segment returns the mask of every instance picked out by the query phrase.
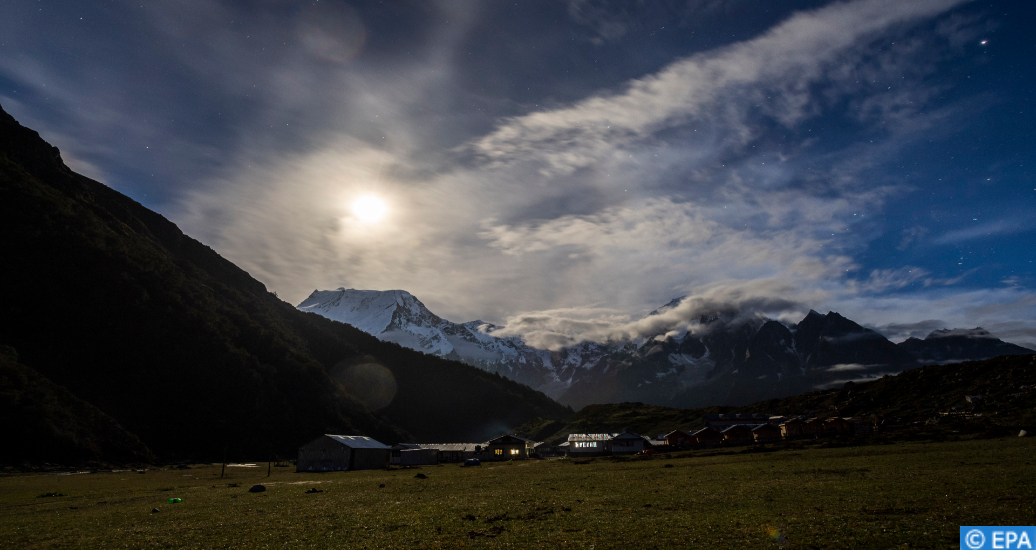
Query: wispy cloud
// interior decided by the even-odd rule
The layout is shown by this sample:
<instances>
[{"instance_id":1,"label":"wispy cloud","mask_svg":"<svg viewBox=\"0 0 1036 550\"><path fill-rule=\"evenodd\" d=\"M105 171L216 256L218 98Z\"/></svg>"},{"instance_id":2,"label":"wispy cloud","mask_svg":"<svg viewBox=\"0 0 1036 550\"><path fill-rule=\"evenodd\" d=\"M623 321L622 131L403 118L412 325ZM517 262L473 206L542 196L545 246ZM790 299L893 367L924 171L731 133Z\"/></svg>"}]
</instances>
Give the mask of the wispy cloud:
<instances>
[{"instance_id":1,"label":"wispy cloud","mask_svg":"<svg viewBox=\"0 0 1036 550\"><path fill-rule=\"evenodd\" d=\"M933 76L937 61L955 58L981 28L949 13L964 0L857 0L792 14L756 36L677 58L631 79L568 95L577 99L526 102L482 93L498 79L515 88L508 68L469 67L474 36L489 26L486 4L456 1L414 3L399 12L419 14L420 32L394 43L360 5L266 1L258 10L219 0L136 4L123 0L122 8L143 10L142 30L119 25L112 64L135 67L136 78L61 56L65 65L34 62L31 57L0 56L0 73L40 93L46 87L64 120L99 130L67 138L69 157L99 173L119 163L166 177L161 212L296 304L315 288L406 288L447 319L506 322L502 334L519 334L547 346L685 331L708 308L794 319L810 307L835 309L875 326L910 325L920 319L941 319L951 326L976 326L971 317L999 323L1027 314L1024 284L991 292L962 291L912 261L863 266L860 252L887 230L882 221L884 205L910 189L910 183L879 170L919 141L950 132L963 103L931 101L954 82ZM639 31L627 2L573 0L566 11L607 48ZM1025 222L1005 220L939 234L923 221L892 239L902 251L1012 233ZM384 224L362 225L348 211L352 196L377 193L391 206ZM730 8L731 2L693 0L676 10L680 21ZM639 317L675 296L690 296L680 307L642 322ZM45 38L31 43L64 56L69 44ZM0 31L36 41L31 31L0 21ZM108 181L123 190L143 178ZM160 141L161 155L136 149ZM397 42L407 44L389 57L383 49ZM56 120L27 121L44 130Z\"/></svg>"},{"instance_id":2,"label":"wispy cloud","mask_svg":"<svg viewBox=\"0 0 1036 550\"><path fill-rule=\"evenodd\" d=\"M947 232L935 238L931 242L937 245L945 245L958 244L973 240L1023 232L1036 227L1036 221L1029 217L1027 218L995 220L990 222L975 222L964 228Z\"/></svg>"}]
</instances>

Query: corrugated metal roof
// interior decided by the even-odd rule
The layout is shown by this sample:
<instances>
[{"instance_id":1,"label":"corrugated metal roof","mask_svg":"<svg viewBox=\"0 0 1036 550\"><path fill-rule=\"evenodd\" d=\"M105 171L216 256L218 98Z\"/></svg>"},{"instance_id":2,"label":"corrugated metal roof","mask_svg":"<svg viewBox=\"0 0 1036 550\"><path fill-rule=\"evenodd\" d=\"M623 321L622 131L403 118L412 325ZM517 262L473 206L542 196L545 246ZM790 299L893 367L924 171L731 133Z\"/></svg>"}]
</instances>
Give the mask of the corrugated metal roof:
<instances>
[{"instance_id":1,"label":"corrugated metal roof","mask_svg":"<svg viewBox=\"0 0 1036 550\"><path fill-rule=\"evenodd\" d=\"M390 449L390 447L379 442L371 438L364 436L351 436L345 435L323 434L327 437L329 437L351 448L356 449L364 448L365 449Z\"/></svg>"},{"instance_id":2,"label":"corrugated metal roof","mask_svg":"<svg viewBox=\"0 0 1036 550\"><path fill-rule=\"evenodd\" d=\"M511 438L526 442L527 443L535 443L535 441L517 436L516 435L506 434L489 440L486 444L491 444L495 441L507 438Z\"/></svg>"},{"instance_id":3,"label":"corrugated metal roof","mask_svg":"<svg viewBox=\"0 0 1036 550\"><path fill-rule=\"evenodd\" d=\"M595 441L608 441L618 435L618 433L605 433L601 434L569 434L568 441L572 442Z\"/></svg>"},{"instance_id":4,"label":"corrugated metal roof","mask_svg":"<svg viewBox=\"0 0 1036 550\"><path fill-rule=\"evenodd\" d=\"M758 424L737 424L730 426L720 432L722 433L726 433L733 430L739 429L743 429L752 430L759 426Z\"/></svg>"},{"instance_id":5,"label":"corrugated metal roof","mask_svg":"<svg viewBox=\"0 0 1036 550\"><path fill-rule=\"evenodd\" d=\"M626 432L624 433L618 434L613 437L613 439L645 439L641 436L630 432Z\"/></svg>"},{"instance_id":6,"label":"corrugated metal roof","mask_svg":"<svg viewBox=\"0 0 1036 550\"><path fill-rule=\"evenodd\" d=\"M431 444L416 444L423 449L435 449L441 451L468 452L476 452L476 446L484 448L486 444L480 443L433 443Z\"/></svg>"}]
</instances>

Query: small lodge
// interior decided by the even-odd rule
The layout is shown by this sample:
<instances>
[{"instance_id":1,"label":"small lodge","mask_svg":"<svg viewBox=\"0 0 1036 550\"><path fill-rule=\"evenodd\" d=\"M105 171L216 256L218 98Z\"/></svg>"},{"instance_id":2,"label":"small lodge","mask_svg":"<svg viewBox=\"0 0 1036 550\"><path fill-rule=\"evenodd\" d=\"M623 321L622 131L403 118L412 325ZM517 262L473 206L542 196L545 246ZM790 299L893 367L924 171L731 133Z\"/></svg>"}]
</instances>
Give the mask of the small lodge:
<instances>
[{"instance_id":1,"label":"small lodge","mask_svg":"<svg viewBox=\"0 0 1036 550\"><path fill-rule=\"evenodd\" d=\"M717 446L721 444L723 440L723 435L712 427L707 427L693 433L692 436L693 440L693 444L707 446L705 447Z\"/></svg>"},{"instance_id":2,"label":"small lodge","mask_svg":"<svg viewBox=\"0 0 1036 550\"><path fill-rule=\"evenodd\" d=\"M570 456L597 456L609 453L609 441L615 436L620 434L612 433L603 433L601 434L569 434L567 442L570 445L568 451Z\"/></svg>"},{"instance_id":3,"label":"small lodge","mask_svg":"<svg viewBox=\"0 0 1036 550\"><path fill-rule=\"evenodd\" d=\"M416 444L420 449L429 450L434 450L437 455L437 463L451 463L460 462L472 458L485 459L485 451L484 444L474 443L431 443L429 444Z\"/></svg>"},{"instance_id":4,"label":"small lodge","mask_svg":"<svg viewBox=\"0 0 1036 550\"><path fill-rule=\"evenodd\" d=\"M526 459L533 455L534 448L537 442L513 435L503 435L489 441L485 445L485 456L484 460L496 461L518 459Z\"/></svg>"},{"instance_id":5,"label":"small lodge","mask_svg":"<svg viewBox=\"0 0 1036 550\"><path fill-rule=\"evenodd\" d=\"M407 466L420 465L434 465L439 463L438 449L424 449L416 444L407 444L403 443L391 447L389 464L394 465Z\"/></svg>"},{"instance_id":6,"label":"small lodge","mask_svg":"<svg viewBox=\"0 0 1036 550\"><path fill-rule=\"evenodd\" d=\"M534 456L541 458L564 456L568 448L566 444L558 445L552 445L545 442L541 442L534 445L533 452Z\"/></svg>"},{"instance_id":7,"label":"small lodge","mask_svg":"<svg viewBox=\"0 0 1036 550\"><path fill-rule=\"evenodd\" d=\"M803 421L796 418L792 418L780 424L781 435L785 438L795 438L804 435L803 429L805 424Z\"/></svg>"},{"instance_id":8,"label":"small lodge","mask_svg":"<svg viewBox=\"0 0 1036 550\"><path fill-rule=\"evenodd\" d=\"M389 464L391 448L369 437L325 434L299 448L296 468L296 472L312 472L343 471L384 468Z\"/></svg>"},{"instance_id":9,"label":"small lodge","mask_svg":"<svg viewBox=\"0 0 1036 550\"><path fill-rule=\"evenodd\" d=\"M843 418L836 417L832 418L829 418L824 421L825 434L837 434L835 435L852 434L854 431L853 426Z\"/></svg>"},{"instance_id":10,"label":"small lodge","mask_svg":"<svg viewBox=\"0 0 1036 550\"><path fill-rule=\"evenodd\" d=\"M636 454L646 449L646 440L641 436L627 432L613 436L609 442L609 449L612 454Z\"/></svg>"},{"instance_id":11,"label":"small lodge","mask_svg":"<svg viewBox=\"0 0 1036 550\"><path fill-rule=\"evenodd\" d=\"M770 423L766 423L755 427L751 431L754 441L758 443L762 442L779 441L782 437L782 433L780 428Z\"/></svg>"},{"instance_id":12,"label":"small lodge","mask_svg":"<svg viewBox=\"0 0 1036 550\"><path fill-rule=\"evenodd\" d=\"M747 426L741 424L737 424L729 427L721 431L723 439L723 443L732 445L745 444L751 443L753 440L753 435L751 429Z\"/></svg>"},{"instance_id":13,"label":"small lodge","mask_svg":"<svg viewBox=\"0 0 1036 550\"><path fill-rule=\"evenodd\" d=\"M679 448L680 447L686 447L692 445L693 438L691 434L681 430L676 430L661 436L658 439L663 439L666 445Z\"/></svg>"},{"instance_id":14,"label":"small lodge","mask_svg":"<svg viewBox=\"0 0 1036 550\"><path fill-rule=\"evenodd\" d=\"M825 434L824 423L823 419L812 418L805 421L803 425L802 434L808 436L817 436Z\"/></svg>"}]
</instances>

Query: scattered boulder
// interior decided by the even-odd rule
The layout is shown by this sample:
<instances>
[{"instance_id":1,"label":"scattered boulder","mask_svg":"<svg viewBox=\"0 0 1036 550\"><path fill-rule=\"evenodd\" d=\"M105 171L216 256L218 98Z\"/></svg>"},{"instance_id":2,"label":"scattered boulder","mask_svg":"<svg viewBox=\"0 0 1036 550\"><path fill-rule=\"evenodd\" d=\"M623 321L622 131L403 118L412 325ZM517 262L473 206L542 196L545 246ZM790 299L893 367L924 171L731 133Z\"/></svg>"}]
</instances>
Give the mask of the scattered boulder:
<instances>
[{"instance_id":1,"label":"scattered boulder","mask_svg":"<svg viewBox=\"0 0 1036 550\"><path fill-rule=\"evenodd\" d=\"M254 493L263 492L267 489L264 485L258 484L257 485L253 485L249 490L249 492Z\"/></svg>"},{"instance_id":2,"label":"scattered boulder","mask_svg":"<svg viewBox=\"0 0 1036 550\"><path fill-rule=\"evenodd\" d=\"M1023 437L1027 436L1027 431L1025 430L1021 430L1018 435L1018 437Z\"/></svg>"},{"instance_id":3,"label":"scattered boulder","mask_svg":"<svg viewBox=\"0 0 1036 550\"><path fill-rule=\"evenodd\" d=\"M157 508L153 508L151 512L152 513L159 513L160 510Z\"/></svg>"},{"instance_id":4,"label":"scattered boulder","mask_svg":"<svg viewBox=\"0 0 1036 550\"><path fill-rule=\"evenodd\" d=\"M315 488L311 488L308 490L304 492L307 494L311 494L324 492L322 490Z\"/></svg>"},{"instance_id":5,"label":"scattered boulder","mask_svg":"<svg viewBox=\"0 0 1036 550\"><path fill-rule=\"evenodd\" d=\"M387 486L383 483L379 485L379 488L384 488Z\"/></svg>"},{"instance_id":6,"label":"scattered boulder","mask_svg":"<svg viewBox=\"0 0 1036 550\"><path fill-rule=\"evenodd\" d=\"M419 479L427 479L427 477L426 475L422 473L419 473L415 475L414 478Z\"/></svg>"}]
</instances>

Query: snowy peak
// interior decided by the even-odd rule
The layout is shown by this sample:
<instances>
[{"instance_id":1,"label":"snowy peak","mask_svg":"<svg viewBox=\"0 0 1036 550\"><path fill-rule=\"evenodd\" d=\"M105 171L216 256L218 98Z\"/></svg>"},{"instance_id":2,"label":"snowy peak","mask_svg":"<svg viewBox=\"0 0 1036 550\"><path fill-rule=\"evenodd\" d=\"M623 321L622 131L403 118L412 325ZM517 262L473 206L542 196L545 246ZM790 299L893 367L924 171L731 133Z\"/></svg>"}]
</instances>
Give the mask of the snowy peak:
<instances>
[{"instance_id":1,"label":"snowy peak","mask_svg":"<svg viewBox=\"0 0 1036 550\"><path fill-rule=\"evenodd\" d=\"M338 288L337 290L325 291L316 290L296 308L300 310L313 312L328 318L349 324L369 334L377 334L414 323L424 326L433 326L443 321L429 311L418 299L408 292L401 290L378 291Z\"/></svg>"},{"instance_id":2,"label":"snowy peak","mask_svg":"<svg viewBox=\"0 0 1036 550\"><path fill-rule=\"evenodd\" d=\"M351 325L384 341L389 341L414 350L464 362L491 372L496 372L547 392L560 391L559 378L552 366L551 352L530 348L517 336L498 338L488 333L495 327L480 320L459 324L438 317L413 295L403 290L376 291L339 288L332 291L315 291L296 308Z\"/></svg>"}]
</instances>

